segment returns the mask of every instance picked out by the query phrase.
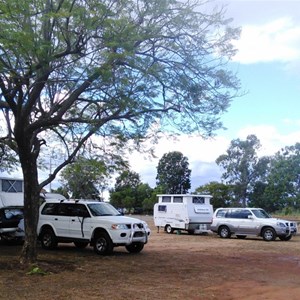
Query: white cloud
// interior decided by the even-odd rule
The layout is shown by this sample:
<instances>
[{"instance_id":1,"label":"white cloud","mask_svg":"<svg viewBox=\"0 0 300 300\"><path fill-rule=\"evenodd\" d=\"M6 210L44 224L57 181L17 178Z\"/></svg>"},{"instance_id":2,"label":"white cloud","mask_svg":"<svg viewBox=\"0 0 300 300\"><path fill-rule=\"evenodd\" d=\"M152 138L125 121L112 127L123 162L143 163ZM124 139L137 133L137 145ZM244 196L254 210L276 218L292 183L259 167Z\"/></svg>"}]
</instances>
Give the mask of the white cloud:
<instances>
[{"instance_id":1,"label":"white cloud","mask_svg":"<svg viewBox=\"0 0 300 300\"><path fill-rule=\"evenodd\" d=\"M300 129L295 131L288 134L281 134L274 126L266 125L261 125L259 126L249 126L242 129L238 132L238 138L244 139L250 134L255 134L261 142L262 146L259 152L260 155L273 155L282 148L286 146L290 146L300 141Z\"/></svg>"},{"instance_id":2,"label":"white cloud","mask_svg":"<svg viewBox=\"0 0 300 300\"><path fill-rule=\"evenodd\" d=\"M235 45L239 51L234 58L234 60L244 64L248 64L262 62L273 62L271 61L288 62L300 60L300 25L295 23L292 18L283 17L262 25L244 25L242 28L241 38L235 42Z\"/></svg>"},{"instance_id":3,"label":"white cloud","mask_svg":"<svg viewBox=\"0 0 300 300\"><path fill-rule=\"evenodd\" d=\"M131 169L140 174L142 182L147 183L154 188L157 172L157 166L160 158L166 153L172 151L180 151L189 159L189 166L192 171L191 177L192 187L191 192L199 186L212 181L220 181L221 173L220 167L216 165L215 161L220 155L225 153L229 146L231 139L219 136L213 139L207 140L203 140L200 136L192 135L194 136L181 135L177 141L162 139L155 148L157 157L152 159L145 159L142 155L135 153L130 157ZM238 131L236 135L233 139L239 138L244 139L251 134L255 134L259 139L262 146L259 152L259 156L268 155L273 155L283 147L293 145L300 140L300 130L287 134L281 134L275 126L265 125L258 126L248 126Z\"/></svg>"}]
</instances>

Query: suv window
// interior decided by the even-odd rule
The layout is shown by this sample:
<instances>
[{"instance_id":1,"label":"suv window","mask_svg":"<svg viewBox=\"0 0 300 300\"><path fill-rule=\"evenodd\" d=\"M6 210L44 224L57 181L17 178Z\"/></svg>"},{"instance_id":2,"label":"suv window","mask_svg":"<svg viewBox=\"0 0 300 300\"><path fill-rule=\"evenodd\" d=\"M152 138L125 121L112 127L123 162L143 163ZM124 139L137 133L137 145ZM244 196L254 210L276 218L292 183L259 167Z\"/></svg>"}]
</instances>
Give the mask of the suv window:
<instances>
[{"instance_id":1,"label":"suv window","mask_svg":"<svg viewBox=\"0 0 300 300\"><path fill-rule=\"evenodd\" d=\"M218 218L224 218L227 212L227 210L223 209L221 209L217 211L216 216Z\"/></svg>"},{"instance_id":2,"label":"suv window","mask_svg":"<svg viewBox=\"0 0 300 300\"><path fill-rule=\"evenodd\" d=\"M227 213L226 218L244 219L247 219L250 214L251 216L251 212L249 210L245 209L237 209L235 210L231 210Z\"/></svg>"},{"instance_id":3,"label":"suv window","mask_svg":"<svg viewBox=\"0 0 300 300\"><path fill-rule=\"evenodd\" d=\"M44 207L41 213L44 215L51 215L70 216L89 217L90 215L85 205L83 204L78 204L58 203L47 203Z\"/></svg>"},{"instance_id":4,"label":"suv window","mask_svg":"<svg viewBox=\"0 0 300 300\"><path fill-rule=\"evenodd\" d=\"M57 215L58 207L59 203L47 203L43 208L41 214L44 215Z\"/></svg>"}]
</instances>

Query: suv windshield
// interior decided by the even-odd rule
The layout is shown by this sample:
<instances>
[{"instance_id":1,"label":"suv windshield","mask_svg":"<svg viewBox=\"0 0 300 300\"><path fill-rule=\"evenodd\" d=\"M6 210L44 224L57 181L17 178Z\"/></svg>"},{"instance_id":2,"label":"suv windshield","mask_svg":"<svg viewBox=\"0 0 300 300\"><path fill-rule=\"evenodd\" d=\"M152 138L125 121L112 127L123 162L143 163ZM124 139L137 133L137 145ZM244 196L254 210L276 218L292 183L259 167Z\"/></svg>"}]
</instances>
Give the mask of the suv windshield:
<instances>
[{"instance_id":1,"label":"suv windshield","mask_svg":"<svg viewBox=\"0 0 300 300\"><path fill-rule=\"evenodd\" d=\"M254 209L250 210L252 211L254 215L258 218L271 218L271 217L267 212L262 209Z\"/></svg>"},{"instance_id":2,"label":"suv windshield","mask_svg":"<svg viewBox=\"0 0 300 300\"><path fill-rule=\"evenodd\" d=\"M93 216L119 216L121 215L118 210L117 210L111 205L107 203L95 203L91 204L88 204L88 206Z\"/></svg>"}]
</instances>

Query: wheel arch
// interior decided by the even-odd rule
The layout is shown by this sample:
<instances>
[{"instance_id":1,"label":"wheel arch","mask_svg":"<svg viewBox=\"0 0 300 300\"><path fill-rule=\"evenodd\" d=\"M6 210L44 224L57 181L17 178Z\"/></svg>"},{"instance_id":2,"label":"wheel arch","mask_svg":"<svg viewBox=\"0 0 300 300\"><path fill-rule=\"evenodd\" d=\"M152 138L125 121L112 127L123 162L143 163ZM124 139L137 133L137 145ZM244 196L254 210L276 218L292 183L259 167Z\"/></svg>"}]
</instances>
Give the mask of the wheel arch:
<instances>
[{"instance_id":1,"label":"wheel arch","mask_svg":"<svg viewBox=\"0 0 300 300\"><path fill-rule=\"evenodd\" d=\"M48 224L45 224L41 226L39 231L38 233L38 237L40 237L41 233L46 230L50 230L54 232L53 233L57 236L55 229L52 225Z\"/></svg>"},{"instance_id":2,"label":"wheel arch","mask_svg":"<svg viewBox=\"0 0 300 300\"><path fill-rule=\"evenodd\" d=\"M112 238L110 234L105 228L101 227L96 227L98 228L95 228L92 234L91 239L91 243L93 246L95 239L95 237L100 233L106 233L110 238L112 241Z\"/></svg>"},{"instance_id":3,"label":"wheel arch","mask_svg":"<svg viewBox=\"0 0 300 300\"><path fill-rule=\"evenodd\" d=\"M259 236L263 237L261 236L263 236L263 232L266 228L270 228L274 230L276 234L276 231L274 227L270 225L263 225L265 226L261 226L263 227L261 228Z\"/></svg>"}]
</instances>

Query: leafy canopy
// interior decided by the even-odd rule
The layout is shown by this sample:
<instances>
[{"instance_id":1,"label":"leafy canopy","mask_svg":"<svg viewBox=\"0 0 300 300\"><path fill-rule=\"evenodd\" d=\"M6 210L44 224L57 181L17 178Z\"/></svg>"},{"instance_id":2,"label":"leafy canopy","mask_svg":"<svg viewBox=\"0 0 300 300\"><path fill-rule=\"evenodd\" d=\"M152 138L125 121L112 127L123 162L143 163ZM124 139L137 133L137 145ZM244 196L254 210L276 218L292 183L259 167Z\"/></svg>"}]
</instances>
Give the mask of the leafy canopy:
<instances>
[{"instance_id":1,"label":"leafy canopy","mask_svg":"<svg viewBox=\"0 0 300 300\"><path fill-rule=\"evenodd\" d=\"M182 153L177 151L172 151L174 152L165 153L159 161L157 168L157 177L156 175L157 184L165 193L172 194L183 194L187 193L191 186L190 178L191 174L191 170L187 167L189 166L188 159Z\"/></svg>"},{"instance_id":2,"label":"leafy canopy","mask_svg":"<svg viewBox=\"0 0 300 300\"><path fill-rule=\"evenodd\" d=\"M161 125L153 128L170 130L171 126L183 132L199 131L204 135L212 135L214 131L222 126L219 117L229 106L239 87L235 74L229 71L226 64L235 52L231 42L239 36L239 30L231 27L222 10L208 11L206 1L146 0L0 0L0 121L2 129L0 137L1 150L5 145L16 153L21 165L24 178L25 201L24 205L26 234L23 253L34 261L35 253L39 190L54 179L60 170L75 160L77 155L95 150L98 157L105 161L107 151L120 162L128 140L135 140L134 147L138 147L145 139L149 139L149 127L156 123ZM44 182L39 182L37 167L42 153L55 144L60 144L65 157ZM95 134L103 138L92 139ZM154 141L157 136L154 131Z\"/></svg>"}]
</instances>

